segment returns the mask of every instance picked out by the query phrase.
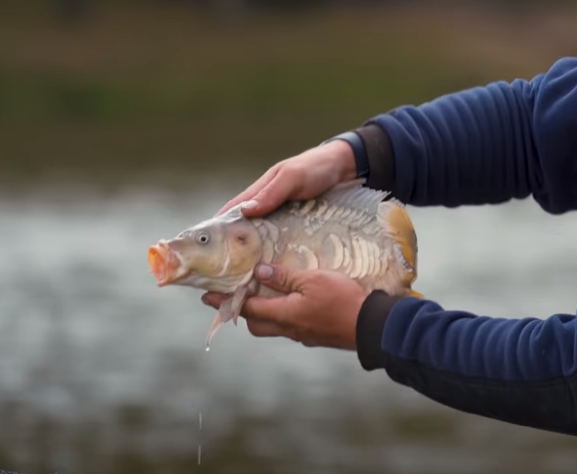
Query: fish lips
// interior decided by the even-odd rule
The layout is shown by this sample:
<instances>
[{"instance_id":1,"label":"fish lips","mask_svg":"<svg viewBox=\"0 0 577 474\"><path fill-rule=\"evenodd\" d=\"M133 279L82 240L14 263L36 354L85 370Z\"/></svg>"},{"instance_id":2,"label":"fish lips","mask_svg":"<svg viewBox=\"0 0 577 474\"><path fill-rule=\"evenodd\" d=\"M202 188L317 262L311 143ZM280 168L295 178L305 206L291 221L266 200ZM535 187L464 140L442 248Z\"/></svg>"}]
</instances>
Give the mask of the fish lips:
<instances>
[{"instance_id":1,"label":"fish lips","mask_svg":"<svg viewBox=\"0 0 577 474\"><path fill-rule=\"evenodd\" d=\"M183 264L179 255L165 240L161 240L155 245L149 247L148 252L148 262L151 268L151 272L155 277L159 287L170 285L188 274L187 270Z\"/></svg>"}]
</instances>

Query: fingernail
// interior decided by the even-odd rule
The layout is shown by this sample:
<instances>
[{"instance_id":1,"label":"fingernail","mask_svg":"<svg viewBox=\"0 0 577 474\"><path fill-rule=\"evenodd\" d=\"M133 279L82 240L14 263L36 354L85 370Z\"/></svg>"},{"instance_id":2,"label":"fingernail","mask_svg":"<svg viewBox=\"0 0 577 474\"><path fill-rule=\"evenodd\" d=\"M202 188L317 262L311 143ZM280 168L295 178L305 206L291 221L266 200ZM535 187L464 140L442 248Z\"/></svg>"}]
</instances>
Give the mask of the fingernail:
<instances>
[{"instance_id":1,"label":"fingernail","mask_svg":"<svg viewBox=\"0 0 577 474\"><path fill-rule=\"evenodd\" d=\"M273 274L273 268L269 265L265 264L261 264L257 267L256 272L256 274L258 278L265 279L271 278Z\"/></svg>"},{"instance_id":2,"label":"fingernail","mask_svg":"<svg viewBox=\"0 0 577 474\"><path fill-rule=\"evenodd\" d=\"M255 200L250 200L242 203L241 206L244 209L253 209L257 207L258 206L258 202Z\"/></svg>"}]
</instances>

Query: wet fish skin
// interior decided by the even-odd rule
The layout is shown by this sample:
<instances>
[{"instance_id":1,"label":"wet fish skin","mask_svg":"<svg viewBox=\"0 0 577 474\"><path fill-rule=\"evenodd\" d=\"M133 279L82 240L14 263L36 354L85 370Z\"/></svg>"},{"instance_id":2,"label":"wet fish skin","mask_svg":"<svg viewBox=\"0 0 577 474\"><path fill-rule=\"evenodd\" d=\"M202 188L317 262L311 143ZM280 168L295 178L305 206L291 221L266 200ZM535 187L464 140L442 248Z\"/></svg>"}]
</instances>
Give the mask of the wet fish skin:
<instances>
[{"instance_id":1,"label":"wet fish skin","mask_svg":"<svg viewBox=\"0 0 577 474\"><path fill-rule=\"evenodd\" d=\"M149 261L160 287L171 284L188 286L229 295L220 308L207 337L207 345L221 325L231 319L236 323L245 300L252 294L269 297L279 294L254 280L254 270L259 262L284 265L304 269L330 270L345 274L357 282L368 292L381 289L392 295L423 297L411 288L417 277L417 238L410 218L403 204L393 198L383 202L389 193L362 187L359 181L339 185L315 199L287 203L264 218L248 219L242 214L240 204L223 214L190 227L171 240L164 240L149 248Z\"/></svg>"}]
</instances>

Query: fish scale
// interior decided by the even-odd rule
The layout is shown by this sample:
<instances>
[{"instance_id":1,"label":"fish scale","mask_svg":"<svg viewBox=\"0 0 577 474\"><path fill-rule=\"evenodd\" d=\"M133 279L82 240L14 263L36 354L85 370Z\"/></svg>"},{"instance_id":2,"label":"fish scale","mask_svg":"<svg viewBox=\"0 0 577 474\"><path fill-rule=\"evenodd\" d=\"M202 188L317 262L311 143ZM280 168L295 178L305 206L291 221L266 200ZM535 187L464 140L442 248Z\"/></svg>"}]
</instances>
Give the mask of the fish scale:
<instances>
[{"instance_id":1,"label":"fish scale","mask_svg":"<svg viewBox=\"0 0 577 474\"><path fill-rule=\"evenodd\" d=\"M252 294L269 297L279 294L258 284L254 278L254 270L260 262L279 264L303 269L335 271L346 275L360 284L368 292L379 289L391 295L423 297L411 288L417 277L417 238L410 218L403 204L394 199L385 200L391 193L366 188L358 180L339 185L315 199L287 203L265 217L245 219L238 205L223 214L189 227L172 239L160 241L149 249L149 261L159 286L180 285L218 292L228 295L210 329L207 344L222 325L229 320L236 322L245 300Z\"/></svg>"}]
</instances>

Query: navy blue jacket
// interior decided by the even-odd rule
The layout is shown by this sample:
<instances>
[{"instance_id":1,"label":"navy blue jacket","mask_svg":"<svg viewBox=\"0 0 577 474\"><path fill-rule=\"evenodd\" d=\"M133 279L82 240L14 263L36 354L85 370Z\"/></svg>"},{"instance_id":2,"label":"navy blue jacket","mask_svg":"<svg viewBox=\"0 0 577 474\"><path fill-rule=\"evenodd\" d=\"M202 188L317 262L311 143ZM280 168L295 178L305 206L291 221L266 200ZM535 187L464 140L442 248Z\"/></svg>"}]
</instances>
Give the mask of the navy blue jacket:
<instances>
[{"instance_id":1,"label":"navy blue jacket","mask_svg":"<svg viewBox=\"0 0 577 474\"><path fill-rule=\"evenodd\" d=\"M392 188L400 200L417 206L440 205L448 207L506 202L511 199L532 196L547 213L558 214L577 209L577 58L562 58L546 72L529 81L497 82L447 95L420 106L404 106L370 120L357 131L366 144L370 173L369 182L373 187ZM358 356L365 370L384 368L392 379L448 406L467 412L521 425L568 434L577 434L577 319L575 315L555 314L547 318L502 319L445 309L433 301L408 298L394 301L378 290L367 298L360 313L357 326Z\"/></svg>"}]
</instances>

